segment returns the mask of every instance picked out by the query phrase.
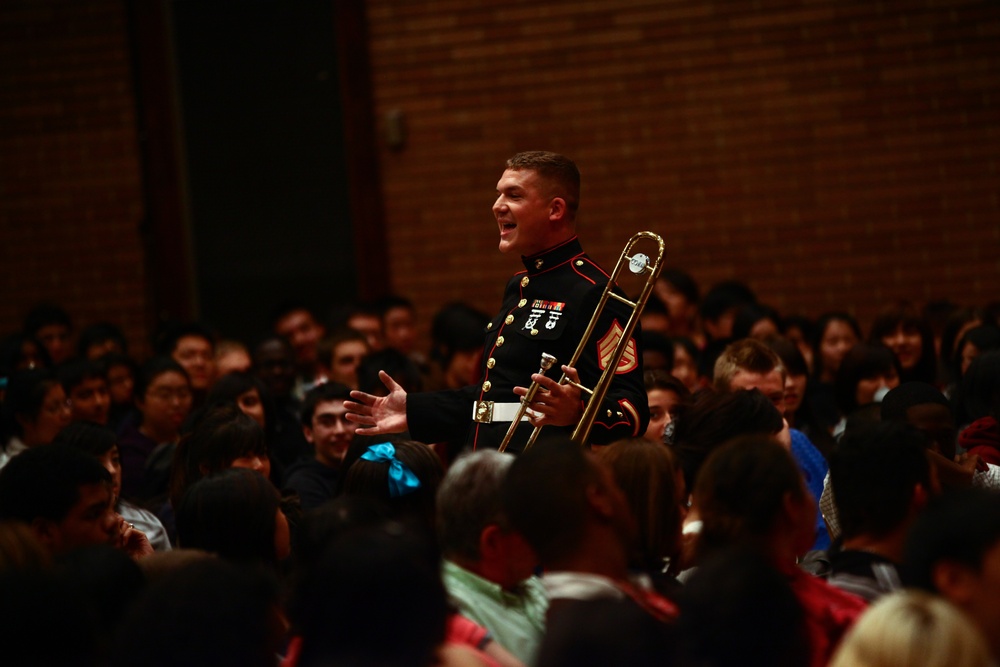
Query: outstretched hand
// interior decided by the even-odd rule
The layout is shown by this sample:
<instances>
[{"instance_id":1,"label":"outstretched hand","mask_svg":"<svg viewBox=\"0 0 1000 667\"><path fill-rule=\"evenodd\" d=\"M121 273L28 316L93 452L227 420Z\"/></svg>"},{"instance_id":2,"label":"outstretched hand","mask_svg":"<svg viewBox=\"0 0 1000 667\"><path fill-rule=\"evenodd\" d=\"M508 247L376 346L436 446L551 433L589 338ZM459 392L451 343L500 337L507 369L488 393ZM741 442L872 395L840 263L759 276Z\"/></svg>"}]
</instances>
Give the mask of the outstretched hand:
<instances>
[{"instance_id":1,"label":"outstretched hand","mask_svg":"<svg viewBox=\"0 0 1000 667\"><path fill-rule=\"evenodd\" d=\"M580 389L569 384L562 384L544 375L536 373L531 376L531 381L539 383L539 388L535 395L528 412L530 423L535 427L547 425L562 426L577 425L583 413L583 407L580 397L581 393ZM579 377L575 368L563 365L562 370L569 380L579 383ZM514 387L514 393L523 398L529 392L527 387Z\"/></svg>"},{"instance_id":2,"label":"outstretched hand","mask_svg":"<svg viewBox=\"0 0 1000 667\"><path fill-rule=\"evenodd\" d=\"M380 370L379 377L390 393L385 396L376 396L356 390L351 392L352 401L345 401L344 405L348 411L346 418L359 426L355 432L362 435L377 435L404 432L408 429L406 414L406 391L385 372Z\"/></svg>"}]
</instances>

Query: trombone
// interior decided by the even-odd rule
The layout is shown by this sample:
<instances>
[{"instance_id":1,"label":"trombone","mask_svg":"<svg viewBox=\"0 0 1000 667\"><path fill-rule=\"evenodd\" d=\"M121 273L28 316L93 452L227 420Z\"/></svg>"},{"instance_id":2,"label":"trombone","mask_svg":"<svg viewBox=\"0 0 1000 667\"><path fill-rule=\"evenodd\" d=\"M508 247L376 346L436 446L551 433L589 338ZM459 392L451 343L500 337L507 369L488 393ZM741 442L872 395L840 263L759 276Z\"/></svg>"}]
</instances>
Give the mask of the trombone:
<instances>
[{"instance_id":1,"label":"trombone","mask_svg":"<svg viewBox=\"0 0 1000 667\"><path fill-rule=\"evenodd\" d=\"M631 314L618 341L611 358L593 389L584 386L569 379L564 372L559 384L570 384L589 396L582 416L570 438L579 445L584 445L587 441L598 412L614 378L615 373L631 339L647 301L663 268L664 242L660 236L650 231L643 231L635 234L628 242L622 252L603 292L596 308L568 365L575 368L610 298L623 303L631 309ZM619 277L626 266L634 274L646 274L646 280L638 298L633 301L615 292ZM499 448L500 453L506 450L521 420L529 408L540 385L534 381L522 399L518 410ZM632 251L637 244L655 242L656 250L653 260L645 254ZM558 361L551 355L543 353L540 371L542 374ZM536 425L524 448L525 451L535 443L542 427Z\"/></svg>"}]
</instances>

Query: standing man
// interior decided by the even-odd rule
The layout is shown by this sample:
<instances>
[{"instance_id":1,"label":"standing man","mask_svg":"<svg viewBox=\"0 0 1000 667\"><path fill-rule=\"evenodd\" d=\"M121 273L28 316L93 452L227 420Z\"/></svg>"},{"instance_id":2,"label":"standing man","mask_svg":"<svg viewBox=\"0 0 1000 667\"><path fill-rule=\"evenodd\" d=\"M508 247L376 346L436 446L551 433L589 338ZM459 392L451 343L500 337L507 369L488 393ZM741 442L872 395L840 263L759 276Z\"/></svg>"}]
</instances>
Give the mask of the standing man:
<instances>
[{"instance_id":1,"label":"standing man","mask_svg":"<svg viewBox=\"0 0 1000 667\"><path fill-rule=\"evenodd\" d=\"M544 425L568 434L579 421L584 408L579 388L558 384L559 369L553 368L548 376L537 374L543 352L568 362L576 348L608 280L608 275L584 253L576 234L576 213L579 200L580 174L575 164L563 155L535 150L511 157L497 185L497 197L492 210L498 226L501 253L519 253L525 268L508 281L501 310L486 327L480 383L460 390L408 394L384 372L380 376L390 391L388 396L380 397L353 391L348 418L361 426L357 433L375 435L409 430L413 438L426 442L464 440L470 447L498 448L531 381L537 381L541 387L509 447L513 452L522 449L534 426ZM648 420L648 407L642 380L641 353L631 339L591 432L591 443L603 444L644 433ZM630 313L625 307L610 301L576 367L561 366L569 378L592 388L608 363Z\"/></svg>"}]
</instances>

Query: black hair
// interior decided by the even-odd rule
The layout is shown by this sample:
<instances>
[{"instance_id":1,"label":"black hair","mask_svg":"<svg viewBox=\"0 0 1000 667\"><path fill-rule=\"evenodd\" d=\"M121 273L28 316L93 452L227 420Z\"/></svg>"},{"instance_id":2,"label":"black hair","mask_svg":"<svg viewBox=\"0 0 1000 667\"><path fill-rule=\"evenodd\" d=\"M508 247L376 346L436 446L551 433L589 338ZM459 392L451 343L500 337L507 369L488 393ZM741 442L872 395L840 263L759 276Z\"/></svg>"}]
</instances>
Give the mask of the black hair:
<instances>
[{"instance_id":1,"label":"black hair","mask_svg":"<svg viewBox=\"0 0 1000 667\"><path fill-rule=\"evenodd\" d=\"M490 320L489 316L463 302L452 302L441 308L434 316L431 328L431 358L446 367L456 352L481 349L483 345L485 327Z\"/></svg>"},{"instance_id":2,"label":"black hair","mask_svg":"<svg viewBox=\"0 0 1000 667\"><path fill-rule=\"evenodd\" d=\"M514 460L501 486L501 496L504 510L512 526L531 544L544 565L574 552L582 542L587 516L587 486L598 480L595 468L579 445L564 437L553 437L539 442Z\"/></svg>"},{"instance_id":3,"label":"black hair","mask_svg":"<svg viewBox=\"0 0 1000 667\"><path fill-rule=\"evenodd\" d=\"M699 311L703 319L710 320L716 320L730 310L745 304L757 304L757 299L752 289L742 282L735 279L718 283L712 286L701 301Z\"/></svg>"},{"instance_id":4,"label":"black hair","mask_svg":"<svg viewBox=\"0 0 1000 667\"><path fill-rule=\"evenodd\" d=\"M829 325L834 322L841 322L846 324L850 327L858 342L863 340L861 329L857 321L853 316L846 312L837 311L824 313L817 319L814 331L814 336L811 341L813 352L813 374L817 379L821 377L823 372L821 347L823 338Z\"/></svg>"},{"instance_id":5,"label":"black hair","mask_svg":"<svg viewBox=\"0 0 1000 667\"><path fill-rule=\"evenodd\" d=\"M268 316L268 320L271 330L275 328L280 320L297 311L303 311L309 314L316 323L320 323L315 310L303 301L295 299L287 299L276 304L271 310Z\"/></svg>"},{"instance_id":6,"label":"black hair","mask_svg":"<svg viewBox=\"0 0 1000 667\"><path fill-rule=\"evenodd\" d=\"M30 448L13 458L0 472L0 519L13 519L29 523L38 517L57 522L63 520L80 499L79 488L84 485L103 484L110 486L112 480L109 472L90 455L70 447L39 446Z\"/></svg>"},{"instance_id":7,"label":"black hair","mask_svg":"<svg viewBox=\"0 0 1000 667\"><path fill-rule=\"evenodd\" d=\"M335 382L325 382L314 387L306 394L301 410L301 423L305 426L311 428L315 411L319 404L326 402L338 400L341 401L351 400L350 393L350 388L342 384Z\"/></svg>"},{"instance_id":8,"label":"black hair","mask_svg":"<svg viewBox=\"0 0 1000 667\"><path fill-rule=\"evenodd\" d=\"M72 322L68 314L64 309L57 305L49 303L43 303L37 305L27 312L22 327L24 333L32 337L36 337L39 330L44 327L50 325L61 325L72 331Z\"/></svg>"},{"instance_id":9,"label":"black hair","mask_svg":"<svg viewBox=\"0 0 1000 667\"><path fill-rule=\"evenodd\" d=\"M320 561L296 588L289 614L303 641L299 667L315 667L331 665L378 665L382 667L429 667L437 662L436 649L444 641L448 604L447 595L441 579L439 558L432 541L397 524L389 524L352 531L333 542ZM386 627L393 627L391 642L386 640Z\"/></svg>"},{"instance_id":10,"label":"black hair","mask_svg":"<svg viewBox=\"0 0 1000 667\"><path fill-rule=\"evenodd\" d=\"M181 365L169 356L156 356L143 363L135 379L133 396L144 399L149 386L160 376L171 372L180 374L190 386L190 381L187 373Z\"/></svg>"},{"instance_id":11,"label":"black hair","mask_svg":"<svg viewBox=\"0 0 1000 667\"><path fill-rule=\"evenodd\" d=\"M675 450L689 490L693 489L698 472L710 454L721 445L734 438L747 435L775 435L783 429L784 424L782 415L768 398L757 389L722 392L707 390L695 395L694 404L674 417L675 428L674 433Z\"/></svg>"},{"instance_id":12,"label":"black hair","mask_svg":"<svg viewBox=\"0 0 1000 667\"><path fill-rule=\"evenodd\" d=\"M771 320L779 332L783 329L783 321L777 310L772 307L757 303L749 303L740 306L735 315L733 323L732 335L734 339L738 339L750 337L753 326L758 322L764 320Z\"/></svg>"},{"instance_id":13,"label":"black hair","mask_svg":"<svg viewBox=\"0 0 1000 667\"><path fill-rule=\"evenodd\" d=\"M79 357L87 357L90 347L103 344L109 341L116 343L123 354L127 354L128 350L127 340L121 329L113 323L102 322L85 327L78 336L77 343L77 353Z\"/></svg>"},{"instance_id":14,"label":"black hair","mask_svg":"<svg viewBox=\"0 0 1000 667\"><path fill-rule=\"evenodd\" d=\"M937 372L937 355L934 344L934 335L929 321L909 301L901 300L884 307L873 322L868 341L874 344L881 344L884 337L891 334L900 325L906 330L916 330L921 338L921 357L913 369L901 369L900 377L902 381L920 381L933 384L936 380Z\"/></svg>"},{"instance_id":15,"label":"black hair","mask_svg":"<svg viewBox=\"0 0 1000 667\"><path fill-rule=\"evenodd\" d=\"M928 445L926 434L904 423L883 422L846 431L829 457L830 482L836 492L835 500L843 536L849 538L865 535L877 538L883 538L898 527L909 516L915 486L919 484L930 493L930 471L926 451Z\"/></svg>"},{"instance_id":16,"label":"black hair","mask_svg":"<svg viewBox=\"0 0 1000 667\"><path fill-rule=\"evenodd\" d=\"M2 406L3 423L3 435L5 439L14 435L23 436L23 428L18 418L26 419L31 422L36 421L49 391L59 384L55 376L51 371L43 369L17 370L9 378Z\"/></svg>"},{"instance_id":17,"label":"black hair","mask_svg":"<svg viewBox=\"0 0 1000 667\"><path fill-rule=\"evenodd\" d=\"M808 365L799 348L799 347L786 338L778 336L769 338L763 341L768 347L778 355L784 368L788 375L799 376L809 376L809 370Z\"/></svg>"},{"instance_id":18,"label":"black hair","mask_svg":"<svg viewBox=\"0 0 1000 667\"><path fill-rule=\"evenodd\" d=\"M241 567L215 558L207 558L188 563L152 582L139 598L121 625L114 640L109 664L113 667L130 667L138 662L147 667L217 667L221 665L240 665L244 667L274 667L276 654L281 648L280 622L275 613L278 603L278 589L273 576L258 569Z\"/></svg>"},{"instance_id":19,"label":"black hair","mask_svg":"<svg viewBox=\"0 0 1000 667\"><path fill-rule=\"evenodd\" d=\"M980 354L1000 348L1000 328L989 324L985 324L971 328L965 332L957 344L951 361L952 369L952 375L957 381L962 378L961 368L964 348L967 344L972 344Z\"/></svg>"},{"instance_id":20,"label":"black hair","mask_svg":"<svg viewBox=\"0 0 1000 667\"><path fill-rule=\"evenodd\" d=\"M671 269L667 268L662 271L659 280L668 283L684 296L686 300L692 304L697 304L700 300L700 291L697 283L691 275L679 269Z\"/></svg>"},{"instance_id":21,"label":"black hair","mask_svg":"<svg viewBox=\"0 0 1000 667\"><path fill-rule=\"evenodd\" d=\"M955 397L959 424L966 424L988 416L1000 419L1000 350L993 350L979 355L972 363L962 380Z\"/></svg>"},{"instance_id":22,"label":"black hair","mask_svg":"<svg viewBox=\"0 0 1000 667\"><path fill-rule=\"evenodd\" d=\"M185 491L175 507L177 538L180 547L202 549L219 555L229 560L246 563L263 563L274 567L278 565L275 547L275 524L280 498L278 491L265 477L255 471L242 468L231 468L198 480Z\"/></svg>"},{"instance_id":23,"label":"black hair","mask_svg":"<svg viewBox=\"0 0 1000 667\"><path fill-rule=\"evenodd\" d=\"M242 412L234 402L208 407L194 424L191 432L179 441L174 455L170 477L170 499L176 503L188 488L199 479L226 469L238 458L255 454L267 459L268 449L264 431L254 419Z\"/></svg>"},{"instance_id":24,"label":"black hair","mask_svg":"<svg viewBox=\"0 0 1000 667\"><path fill-rule=\"evenodd\" d=\"M1000 491L972 487L948 492L932 501L917 519L907 538L904 561L904 581L909 585L937 593L934 581L934 568L940 561L953 561L967 566L977 571L981 569L984 555L1000 541Z\"/></svg>"},{"instance_id":25,"label":"black hair","mask_svg":"<svg viewBox=\"0 0 1000 667\"><path fill-rule=\"evenodd\" d=\"M171 356L181 339L187 337L197 337L206 340L214 348L216 340L215 332L204 324L195 322L187 323L167 323L154 335L153 347L158 355Z\"/></svg>"},{"instance_id":26,"label":"black hair","mask_svg":"<svg viewBox=\"0 0 1000 667\"><path fill-rule=\"evenodd\" d=\"M641 331L640 336L641 348L644 354L648 352L658 352L663 355L665 362L665 366L657 369L669 373L673 370L674 360L674 351L672 339L661 333L654 331Z\"/></svg>"},{"instance_id":27,"label":"black hair","mask_svg":"<svg viewBox=\"0 0 1000 667\"><path fill-rule=\"evenodd\" d=\"M109 428L92 422L77 421L71 423L60 431L51 444L51 446L67 446L83 452L95 457L100 457L118 445L118 439L114 431Z\"/></svg>"},{"instance_id":28,"label":"black hair","mask_svg":"<svg viewBox=\"0 0 1000 667\"><path fill-rule=\"evenodd\" d=\"M858 343L846 354L836 375L834 391L835 401L842 414L848 416L860 406L857 402L857 386L861 380L875 377L881 374L888 374L893 370L898 376L901 371L898 360L891 350L879 343L875 344Z\"/></svg>"},{"instance_id":29,"label":"black hair","mask_svg":"<svg viewBox=\"0 0 1000 667\"><path fill-rule=\"evenodd\" d=\"M105 374L102 365L96 361L84 357L80 357L61 364L55 369L57 377L67 395L76 387L88 380L95 379L105 380Z\"/></svg>"},{"instance_id":30,"label":"black hair","mask_svg":"<svg viewBox=\"0 0 1000 667\"><path fill-rule=\"evenodd\" d=\"M33 338L23 333L19 332L4 337L0 344L0 378L6 378L16 370L27 369L28 360L24 351L25 342L31 345L35 348L41 367L47 368L52 366L51 359L45 347Z\"/></svg>"},{"instance_id":31,"label":"black hair","mask_svg":"<svg viewBox=\"0 0 1000 667\"><path fill-rule=\"evenodd\" d=\"M383 505L360 496L334 498L317 507L304 512L301 521L293 535L293 550L296 578L301 579L310 575L314 568L318 566L324 553L336 539L353 531L383 524L388 518L388 512Z\"/></svg>"},{"instance_id":32,"label":"black hair","mask_svg":"<svg viewBox=\"0 0 1000 667\"><path fill-rule=\"evenodd\" d=\"M385 371L408 392L421 391L423 381L419 369L414 362L401 352L387 348L370 354L363 358L357 369L357 373L359 390L367 393L378 394L386 390L379 376L379 371Z\"/></svg>"},{"instance_id":33,"label":"black hair","mask_svg":"<svg viewBox=\"0 0 1000 667\"><path fill-rule=\"evenodd\" d=\"M888 392L883 399L880 406L881 421L907 422L907 413L910 408L919 405L931 403L950 408L949 402L937 388L924 382L906 382Z\"/></svg>"},{"instance_id":34,"label":"black hair","mask_svg":"<svg viewBox=\"0 0 1000 667\"><path fill-rule=\"evenodd\" d=\"M730 441L713 451L700 470L693 489L693 502L698 507L703 524L699 537L699 551L704 556L729 547L742 546L766 550L767 539L782 511L786 495L790 493L797 498L806 493L801 473L790 452L772 438L755 435Z\"/></svg>"},{"instance_id":35,"label":"black hair","mask_svg":"<svg viewBox=\"0 0 1000 667\"><path fill-rule=\"evenodd\" d=\"M393 294L389 294L382 297L376 301L375 306L381 318L384 318L388 311L398 308L405 309L411 311L415 310L413 302L405 297Z\"/></svg>"},{"instance_id":36,"label":"black hair","mask_svg":"<svg viewBox=\"0 0 1000 667\"><path fill-rule=\"evenodd\" d=\"M276 409L270 392L262 380L251 372L233 371L217 379L211 388L206 400L207 405L216 405L229 402L237 403L240 396L250 391L256 390L264 412L265 422L265 432L270 442L270 437L274 430L276 417Z\"/></svg>"}]
</instances>

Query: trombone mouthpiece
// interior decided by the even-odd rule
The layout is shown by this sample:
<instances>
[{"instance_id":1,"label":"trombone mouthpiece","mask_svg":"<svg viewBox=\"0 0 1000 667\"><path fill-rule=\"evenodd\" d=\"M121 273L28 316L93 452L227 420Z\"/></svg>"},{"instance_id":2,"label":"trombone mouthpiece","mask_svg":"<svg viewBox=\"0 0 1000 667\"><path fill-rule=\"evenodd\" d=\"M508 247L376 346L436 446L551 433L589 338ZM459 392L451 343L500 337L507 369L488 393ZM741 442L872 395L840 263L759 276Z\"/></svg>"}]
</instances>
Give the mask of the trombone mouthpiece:
<instances>
[{"instance_id":1,"label":"trombone mouthpiece","mask_svg":"<svg viewBox=\"0 0 1000 667\"><path fill-rule=\"evenodd\" d=\"M557 361L557 358L547 353L542 353L541 364L541 368L545 371L549 370Z\"/></svg>"}]
</instances>

